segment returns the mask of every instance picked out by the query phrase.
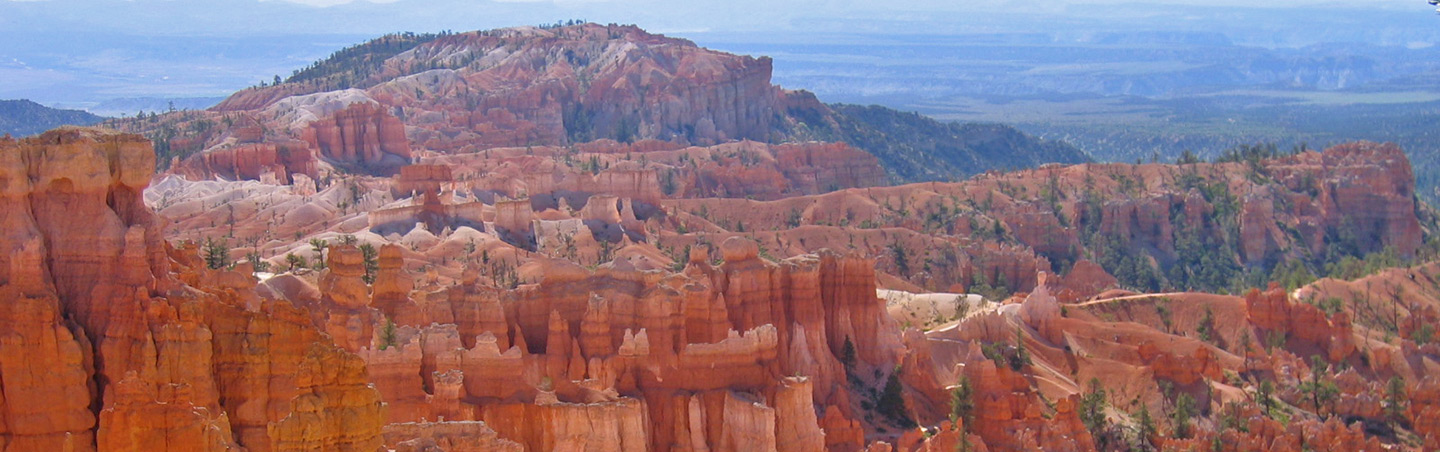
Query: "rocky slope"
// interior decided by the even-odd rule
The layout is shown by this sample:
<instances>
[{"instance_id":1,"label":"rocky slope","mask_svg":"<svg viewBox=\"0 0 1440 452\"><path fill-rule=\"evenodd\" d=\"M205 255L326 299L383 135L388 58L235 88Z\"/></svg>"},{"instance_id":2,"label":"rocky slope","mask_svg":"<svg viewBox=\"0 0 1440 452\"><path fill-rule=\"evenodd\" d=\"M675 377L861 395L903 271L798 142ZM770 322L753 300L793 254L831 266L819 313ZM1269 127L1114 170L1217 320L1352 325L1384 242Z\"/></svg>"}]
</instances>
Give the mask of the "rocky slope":
<instances>
[{"instance_id":1,"label":"rocky slope","mask_svg":"<svg viewBox=\"0 0 1440 452\"><path fill-rule=\"evenodd\" d=\"M808 252L824 247L859 250L878 258L882 270L933 291L985 290L1026 291L1035 286L1037 269L1067 273L1077 263L1092 259L1127 287L1139 290L1197 289L1217 291L1261 285L1277 265L1299 262L1317 269L1343 258L1388 250L1401 256L1414 256L1422 237L1409 163L1394 145L1357 143L1254 163L1199 163L1183 165L1094 164L986 174L961 183L932 183L859 189L766 202L731 199L667 200L669 230L688 232L661 235L660 246L677 249L718 236L743 233L755 237L777 257Z\"/></svg>"},{"instance_id":2,"label":"rocky slope","mask_svg":"<svg viewBox=\"0 0 1440 452\"><path fill-rule=\"evenodd\" d=\"M1350 412L1346 400L1375 400L1390 376L1399 375L1415 395L1428 371L1364 361L1401 345L1364 339L1380 320L1327 313L1277 290L1234 296L1181 292L1144 296L1114 288L1133 285L1140 262L1168 288L1208 282L1192 275L1267 273L1272 266L1387 250L1397 256L1425 253L1406 160L1393 146L1364 143L1261 161L1175 165L1082 165L983 175L965 182L847 189L820 194L821 181L864 186L879 177L873 160L814 158L815 152L847 153L835 144L771 145L747 141L699 148L646 142L503 148L456 155L423 151L394 177L352 175L288 184L161 179L145 196L163 219L167 237L198 242L225 237L232 255L269 267L254 293L305 309L311 326L363 360L388 410L388 422L412 444L459 444L452 433L474 428L484 447L688 450L729 450L746 443L787 450L894 448L900 450L952 450L962 439L979 450L1112 450L1124 447L1179 449L1221 442L1296 451L1311 437L1353 448L1424 442L1424 426L1375 433L1376 405ZM1301 385L1314 369L1337 383L1337 411L1308 405ZM969 384L975 415L952 418L951 391ZM1283 411L1256 405L1258 387L1267 380ZM1151 435L1133 435L1142 410L1160 425ZM1104 425L1095 424L1096 388L1105 392ZM1193 423L1174 424L1183 393ZM714 198L741 186L752 199ZM1370 430L1341 422L1356 415ZM1218 279L1228 288L1246 278ZM1426 362L1418 350L1404 361Z\"/></svg>"},{"instance_id":3,"label":"rocky slope","mask_svg":"<svg viewBox=\"0 0 1440 452\"><path fill-rule=\"evenodd\" d=\"M245 296L254 284L247 274L196 268L197 255L170 247L141 195L153 172L154 153L140 136L89 129L60 129L30 139L0 141L0 179L5 189L0 199L7 234L0 245L7 250L0 264L0 293L4 293L5 345L0 370L5 398L0 404L0 450L38 450L373 450L380 445L384 407L377 392L367 386L364 362L334 347L291 306Z\"/></svg>"},{"instance_id":4,"label":"rocky slope","mask_svg":"<svg viewBox=\"0 0 1440 452\"><path fill-rule=\"evenodd\" d=\"M771 84L771 60L711 51L684 40L651 34L632 26L582 24L556 28L525 27L440 35L393 35L343 50L278 84L239 91L207 112L175 112L155 118L115 121L113 127L143 133L155 140L165 165L173 158L184 159L184 171L209 177L258 179L272 171L278 180L289 181L288 173L303 172L313 179L331 168L390 175L415 151L462 154L496 148L532 146L575 146L609 139L627 144L654 139L673 147L708 146L747 140L778 144L819 140L848 143L879 158L889 181L958 179L986 170L1028 167L1049 162L1078 163L1088 158L1065 144L1043 142L1003 125L946 125L876 107L868 109L826 106L804 91L787 91Z\"/></svg>"},{"instance_id":5,"label":"rocky slope","mask_svg":"<svg viewBox=\"0 0 1440 452\"><path fill-rule=\"evenodd\" d=\"M1425 254L1402 156L1394 148L1366 143L1260 162L1172 166L1085 165L981 176L968 182L853 189L808 196L818 179L859 180L879 174L811 157L813 149L847 152L834 145L735 144L681 148L653 143L499 149L467 155L427 153L392 177L336 174L327 184L294 172L295 183L189 181L172 174L150 183L154 154L141 137L91 129L62 129L31 139L0 142L8 250L0 264L7 345L0 354L0 446L5 450L622 450L977 450L1078 450L1224 448L1294 450L1326 443L1334 450L1431 447L1440 433L1425 420L1434 408L1433 269L1394 270L1353 282L1323 280L1292 293L1276 288L1235 296L1185 292L1145 294L1113 290L1122 282L1073 250L1085 232L1146 243L1157 266L1174 232L1207 225L1177 221L1227 209L1224 193L1235 193L1234 227L1264 238L1229 255L1236 262L1306 250L1391 248L1396 253ZM768 169L782 182L770 201L711 198L703 182L740 168ZM964 293L1001 279L1017 286L974 296ZM1078 258L1058 276L1046 253ZM681 176L670 194L655 175L667 170ZM1351 228L1343 242L1327 228Z\"/></svg>"},{"instance_id":6,"label":"rocky slope","mask_svg":"<svg viewBox=\"0 0 1440 452\"><path fill-rule=\"evenodd\" d=\"M634 28L590 25L400 38L348 51L283 84L239 93L213 111L175 113L119 125L149 132L174 167L152 181L158 153L142 135L69 128L0 143L0 300L0 450L415 450L898 451L981 450L1429 450L1440 444L1433 322L1440 311L1436 266L1387 270L1352 281L1291 277L1314 269L1355 274L1437 254L1420 220L1409 161L1392 145L1356 142L1317 152L1216 163L1047 166L965 180L881 187L897 167L985 165L963 153L929 159L856 147L885 140L808 97L769 85L768 61L716 53ZM948 127L868 110L899 133L951 139L922 141L929 150L985 149L997 155L1027 138L988 126ZM779 134L850 133L873 141L772 143ZM1025 167L1043 161L1019 154L1004 160Z\"/></svg>"}]
</instances>

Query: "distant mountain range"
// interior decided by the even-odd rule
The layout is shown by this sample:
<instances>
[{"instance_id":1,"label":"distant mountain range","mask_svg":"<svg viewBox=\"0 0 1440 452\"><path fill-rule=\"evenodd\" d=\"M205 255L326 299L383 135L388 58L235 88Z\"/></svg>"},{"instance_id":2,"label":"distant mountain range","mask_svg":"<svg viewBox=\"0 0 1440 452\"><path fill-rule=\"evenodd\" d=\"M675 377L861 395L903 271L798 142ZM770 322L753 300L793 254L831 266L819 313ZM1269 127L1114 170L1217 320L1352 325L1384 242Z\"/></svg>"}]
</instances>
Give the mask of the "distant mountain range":
<instances>
[{"instance_id":1,"label":"distant mountain range","mask_svg":"<svg viewBox=\"0 0 1440 452\"><path fill-rule=\"evenodd\" d=\"M140 112L163 112L171 109L182 110L187 109L196 110L208 108L223 100L223 97L193 97L175 98L153 97L132 97L111 99L99 103L93 106L87 106L85 110L96 114L116 117L136 114Z\"/></svg>"},{"instance_id":2,"label":"distant mountain range","mask_svg":"<svg viewBox=\"0 0 1440 452\"><path fill-rule=\"evenodd\" d=\"M92 125L102 121L106 118L81 110L56 109L44 106L35 102L21 99L22 100L0 100L0 134L7 134L17 137L27 136L37 134L62 125Z\"/></svg>"}]
</instances>

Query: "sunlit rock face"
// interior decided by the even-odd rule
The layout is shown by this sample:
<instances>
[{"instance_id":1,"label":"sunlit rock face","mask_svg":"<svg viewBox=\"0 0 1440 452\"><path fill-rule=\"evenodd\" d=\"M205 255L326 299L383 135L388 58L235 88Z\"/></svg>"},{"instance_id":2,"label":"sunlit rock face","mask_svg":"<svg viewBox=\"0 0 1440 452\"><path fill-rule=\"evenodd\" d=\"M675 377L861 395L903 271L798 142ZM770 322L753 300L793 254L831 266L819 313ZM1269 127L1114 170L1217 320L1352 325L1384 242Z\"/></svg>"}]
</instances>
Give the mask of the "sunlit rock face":
<instances>
[{"instance_id":1,"label":"sunlit rock face","mask_svg":"<svg viewBox=\"0 0 1440 452\"><path fill-rule=\"evenodd\" d=\"M368 386L364 362L336 348L289 305L266 302L248 306L236 290L254 289L248 275L196 267L196 257L168 247L140 193L147 186L155 164L149 142L139 136L92 129L64 128L25 140L0 142L0 202L6 234L0 241L5 253L0 289L10 301L4 304L6 346L0 360L0 379L6 398L0 405L0 443L8 450L305 450L375 450L382 442L380 431L384 410L378 393ZM182 280L206 281L197 287Z\"/></svg>"}]
</instances>

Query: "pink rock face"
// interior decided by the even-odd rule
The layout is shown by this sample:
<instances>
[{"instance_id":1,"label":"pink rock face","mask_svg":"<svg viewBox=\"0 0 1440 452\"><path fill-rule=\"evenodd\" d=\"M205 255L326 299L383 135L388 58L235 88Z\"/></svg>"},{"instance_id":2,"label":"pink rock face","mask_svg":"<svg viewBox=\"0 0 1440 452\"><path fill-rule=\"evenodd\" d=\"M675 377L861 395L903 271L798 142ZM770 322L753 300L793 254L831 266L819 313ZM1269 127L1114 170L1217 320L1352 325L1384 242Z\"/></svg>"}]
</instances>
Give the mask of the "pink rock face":
<instances>
[{"instance_id":1,"label":"pink rock face","mask_svg":"<svg viewBox=\"0 0 1440 452\"><path fill-rule=\"evenodd\" d=\"M206 179L216 176L231 180L251 179L257 181L271 176L279 183L292 183L291 174L303 174L310 177L317 176L317 161L310 147L305 143L297 141L281 141L269 143L246 143L195 154L183 161L172 171L198 179Z\"/></svg>"},{"instance_id":2,"label":"pink rock face","mask_svg":"<svg viewBox=\"0 0 1440 452\"><path fill-rule=\"evenodd\" d=\"M587 24L556 29L523 28L458 34L437 38L389 59L367 79L353 84L386 107L403 107L415 143L440 151L540 144L556 145L607 138L628 141L650 138L706 144L742 139L767 140L783 92L770 84L771 59L726 54L701 48L688 41L649 34L636 27ZM251 111L261 109L286 97L340 88L312 83L292 83L242 91L216 106L215 111ZM354 131L337 133L330 125L317 126L314 140L325 150L336 144L327 137L357 137ZM344 152L325 155L345 158L378 150L345 142Z\"/></svg>"},{"instance_id":3,"label":"pink rock face","mask_svg":"<svg viewBox=\"0 0 1440 452\"><path fill-rule=\"evenodd\" d=\"M302 138L313 148L319 150L321 156L336 163L374 167L386 165L396 168L408 163L411 157L410 145L406 137L404 125L396 118L385 111L384 107L366 103L356 103L334 113L332 117L310 123Z\"/></svg>"},{"instance_id":4,"label":"pink rock face","mask_svg":"<svg viewBox=\"0 0 1440 452\"><path fill-rule=\"evenodd\" d=\"M821 193L842 188L879 186L885 184L886 178L882 167L873 155L841 143L802 143L778 145L772 148L778 164L789 183L789 191L799 193Z\"/></svg>"}]
</instances>

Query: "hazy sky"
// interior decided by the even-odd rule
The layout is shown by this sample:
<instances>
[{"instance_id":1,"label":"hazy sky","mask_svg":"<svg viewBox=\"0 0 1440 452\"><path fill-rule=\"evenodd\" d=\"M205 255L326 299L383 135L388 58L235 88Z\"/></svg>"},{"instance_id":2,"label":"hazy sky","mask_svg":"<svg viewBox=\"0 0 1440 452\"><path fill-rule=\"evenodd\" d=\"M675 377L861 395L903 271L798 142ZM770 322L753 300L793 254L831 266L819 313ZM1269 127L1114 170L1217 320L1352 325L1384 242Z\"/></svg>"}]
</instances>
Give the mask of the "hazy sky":
<instances>
[{"instance_id":1,"label":"hazy sky","mask_svg":"<svg viewBox=\"0 0 1440 452\"><path fill-rule=\"evenodd\" d=\"M710 0L688 1L635 0L0 0L0 30L60 31L71 30L98 30L153 34L196 34L244 35L290 33L352 33L369 34L397 31L469 30L579 18L602 23L634 23L658 31L729 31L802 29L816 19L898 18L993 11L1020 14L1104 14L1120 5L1257 6L1254 0L1169 0L1138 2L1131 0L955 0L865 1L849 0ZM1411 10L1421 15L1430 10L1423 0L1353 0L1337 2L1294 0L1265 0L1257 4L1265 7L1350 8Z\"/></svg>"},{"instance_id":2,"label":"hazy sky","mask_svg":"<svg viewBox=\"0 0 1440 452\"><path fill-rule=\"evenodd\" d=\"M774 50L747 43L833 44L890 35L937 35L1029 34L1051 36L1055 42L1084 41L1093 34L1121 31L1219 33L1238 45L1266 47L1298 47L1329 41L1426 48L1440 42L1440 20L1424 0L1352 0L1341 2L1290 0L1167 0L1139 2L1130 0L705 0L683 1L649 0L0 0L0 98L30 98L49 105L90 106L108 99L140 97L219 97L274 75L284 75L334 51L389 32L467 31L580 19L601 23L636 24L650 31L689 38L706 47L769 54ZM785 76L786 65L778 64L776 76Z\"/></svg>"}]
</instances>

